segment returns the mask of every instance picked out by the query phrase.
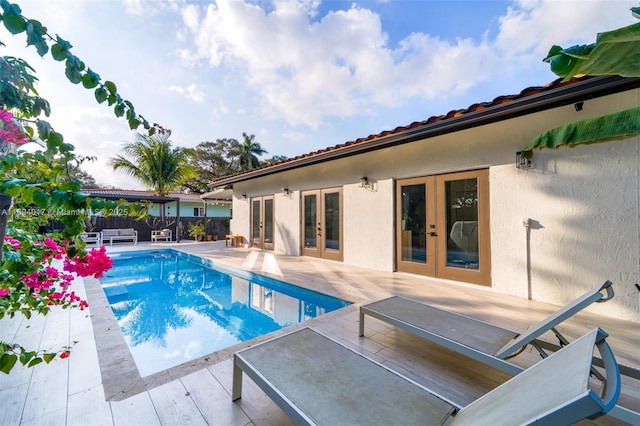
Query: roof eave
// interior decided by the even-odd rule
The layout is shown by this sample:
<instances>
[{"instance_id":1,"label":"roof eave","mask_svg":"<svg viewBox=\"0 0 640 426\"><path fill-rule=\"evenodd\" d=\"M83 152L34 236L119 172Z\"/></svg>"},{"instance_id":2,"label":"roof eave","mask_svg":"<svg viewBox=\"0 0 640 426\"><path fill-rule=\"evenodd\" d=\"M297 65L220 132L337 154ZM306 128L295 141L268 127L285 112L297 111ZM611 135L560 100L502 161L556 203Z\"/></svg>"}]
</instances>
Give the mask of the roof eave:
<instances>
[{"instance_id":1,"label":"roof eave","mask_svg":"<svg viewBox=\"0 0 640 426\"><path fill-rule=\"evenodd\" d=\"M484 109L466 113L459 116L446 119L412 129L375 138L371 140L342 147L316 154L258 169L214 181L213 185L219 187L325 162L425 139L497 122L590 99L604 96L640 87L640 78L626 78L615 76L599 76L565 85L504 103L490 106Z\"/></svg>"}]
</instances>

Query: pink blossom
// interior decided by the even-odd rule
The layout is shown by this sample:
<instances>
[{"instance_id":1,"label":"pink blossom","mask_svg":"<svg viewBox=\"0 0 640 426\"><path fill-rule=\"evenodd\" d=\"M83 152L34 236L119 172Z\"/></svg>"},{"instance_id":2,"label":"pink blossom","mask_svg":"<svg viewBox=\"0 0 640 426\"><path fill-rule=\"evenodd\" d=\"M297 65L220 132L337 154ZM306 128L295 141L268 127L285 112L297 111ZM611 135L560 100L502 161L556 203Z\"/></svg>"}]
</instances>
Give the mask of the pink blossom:
<instances>
[{"instance_id":1,"label":"pink blossom","mask_svg":"<svg viewBox=\"0 0 640 426\"><path fill-rule=\"evenodd\" d=\"M23 133L21 129L15 124L13 114L5 110L0 109L0 141L9 142L19 145L29 142L29 139L27 135Z\"/></svg>"},{"instance_id":2,"label":"pink blossom","mask_svg":"<svg viewBox=\"0 0 640 426\"><path fill-rule=\"evenodd\" d=\"M10 289L0 288L0 297L4 297L8 295L10 293Z\"/></svg>"},{"instance_id":3,"label":"pink blossom","mask_svg":"<svg viewBox=\"0 0 640 426\"><path fill-rule=\"evenodd\" d=\"M5 242L10 244L14 250L20 250L22 249L20 241L8 236L5 236L4 240Z\"/></svg>"},{"instance_id":4,"label":"pink blossom","mask_svg":"<svg viewBox=\"0 0 640 426\"><path fill-rule=\"evenodd\" d=\"M70 259L69 258L65 259L64 270L69 272L73 272L83 277L92 276L96 278L101 278L107 270L113 267L112 261L106 254L106 248L103 246L98 249L91 249L82 259L77 255Z\"/></svg>"}]
</instances>

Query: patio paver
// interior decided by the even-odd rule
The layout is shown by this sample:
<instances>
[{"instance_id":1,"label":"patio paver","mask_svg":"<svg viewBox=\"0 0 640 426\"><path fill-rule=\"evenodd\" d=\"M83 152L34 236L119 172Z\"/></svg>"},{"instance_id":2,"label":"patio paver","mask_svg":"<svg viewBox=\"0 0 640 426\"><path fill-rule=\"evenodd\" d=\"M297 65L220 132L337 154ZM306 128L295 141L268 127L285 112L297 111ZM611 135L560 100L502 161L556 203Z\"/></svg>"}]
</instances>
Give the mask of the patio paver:
<instances>
[{"instance_id":1,"label":"patio paver","mask_svg":"<svg viewBox=\"0 0 640 426\"><path fill-rule=\"evenodd\" d=\"M120 376L106 377L105 372L116 370L121 359L111 359L112 365L105 365L105 354L121 343L111 341L118 330L97 330L113 321L94 304L91 284L86 284L91 308L87 311L62 311L27 321L21 318L0 320L0 338L11 341L15 335L18 341L45 349L54 349L77 340L70 358L31 369L17 367L10 376L0 375L0 425L148 425L199 424L222 425L290 425L289 419L247 378L243 385L243 398L236 403L231 403L232 352L253 343L248 342L149 378L140 378L121 392L106 392ZM202 256L224 264L254 271L355 302L352 306L318 317L305 323L356 350L430 388L437 389L464 405L506 380L506 375L376 320L367 318L364 338L358 338L358 304L397 294L415 298L442 308L464 313L508 328L521 329L557 310L556 306L498 294L489 289L397 273L393 274L351 267L335 262L307 258L279 256L270 252L241 248L226 248L220 241L211 243L183 243L172 245L177 249ZM609 340L620 362L640 367L640 335L638 324L582 312L561 326L563 333L574 338L597 326L604 328L611 336ZM624 379L620 404L640 411L640 380ZM528 350L513 361L525 367L537 361L538 354ZM605 425L621 424L606 416L589 423ZM140 244L135 247L115 247L108 251L139 250L151 247ZM84 282L74 283L76 292L84 288Z\"/></svg>"}]
</instances>

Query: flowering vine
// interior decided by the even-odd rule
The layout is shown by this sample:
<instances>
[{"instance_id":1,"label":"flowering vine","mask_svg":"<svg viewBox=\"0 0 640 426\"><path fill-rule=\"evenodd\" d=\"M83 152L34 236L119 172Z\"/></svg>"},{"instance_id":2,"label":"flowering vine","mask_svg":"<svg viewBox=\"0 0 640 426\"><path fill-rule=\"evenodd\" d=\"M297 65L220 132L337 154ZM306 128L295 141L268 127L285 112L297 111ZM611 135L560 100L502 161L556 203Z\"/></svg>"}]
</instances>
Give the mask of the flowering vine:
<instances>
[{"instance_id":1,"label":"flowering vine","mask_svg":"<svg viewBox=\"0 0 640 426\"><path fill-rule=\"evenodd\" d=\"M29 142L28 136L24 134L20 128L14 121L13 114L7 111L0 109L0 139L1 141L13 143L17 145L21 145Z\"/></svg>"},{"instance_id":2,"label":"flowering vine","mask_svg":"<svg viewBox=\"0 0 640 426\"><path fill-rule=\"evenodd\" d=\"M29 319L34 314L46 315L54 308L87 308L87 302L78 296L72 288L75 277L100 277L113 266L103 247L87 251L80 234L85 231L85 220L91 211L117 211L127 215L141 217L143 213L140 205L94 198L82 193L80 181L72 174L83 160L74 154L74 148L41 117L50 115L50 103L39 96L35 88L37 80L34 69L24 60L10 56L0 56L0 143L18 147L29 142L36 142L41 148L28 152L15 149L0 158L0 200L12 199L11 208L0 207L0 255L0 319L21 315ZM131 130L141 125L151 134L166 131L162 126L150 123L135 112L133 105L118 94L115 84L109 81L103 83L98 75L71 53L71 44L59 37L52 38L40 22L22 17L20 7L5 0L0 0L0 23L13 35L24 33L27 37L27 46L34 46L42 57L49 52L55 61L65 61L65 74L71 82L93 90L97 102L113 106L115 116L126 118ZM0 341L0 372L8 374L18 362L29 367L56 359L69 357L72 348L65 346L57 350L30 350L15 342Z\"/></svg>"}]
</instances>

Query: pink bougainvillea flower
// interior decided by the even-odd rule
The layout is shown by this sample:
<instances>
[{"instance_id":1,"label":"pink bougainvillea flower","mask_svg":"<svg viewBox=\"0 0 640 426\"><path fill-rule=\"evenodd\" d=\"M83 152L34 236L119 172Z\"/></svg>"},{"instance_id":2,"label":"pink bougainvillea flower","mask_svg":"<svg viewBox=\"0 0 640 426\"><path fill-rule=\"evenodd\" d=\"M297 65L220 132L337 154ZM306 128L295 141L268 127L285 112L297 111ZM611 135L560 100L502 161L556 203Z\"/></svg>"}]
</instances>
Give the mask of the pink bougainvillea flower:
<instances>
[{"instance_id":1,"label":"pink bougainvillea flower","mask_svg":"<svg viewBox=\"0 0 640 426\"><path fill-rule=\"evenodd\" d=\"M19 250L22 248L21 245L20 241L17 240L11 237L5 236L4 241L5 243L9 243L14 250Z\"/></svg>"},{"instance_id":2,"label":"pink bougainvillea flower","mask_svg":"<svg viewBox=\"0 0 640 426\"><path fill-rule=\"evenodd\" d=\"M8 295L10 293L10 289L0 288L0 297L4 297Z\"/></svg>"},{"instance_id":3,"label":"pink bougainvillea flower","mask_svg":"<svg viewBox=\"0 0 640 426\"><path fill-rule=\"evenodd\" d=\"M103 246L98 249L91 249L82 259L77 255L70 259L69 258L65 259L64 270L69 272L73 272L80 276L85 277L92 276L95 278L101 278L107 270L113 267L112 261L106 254L106 248Z\"/></svg>"},{"instance_id":4,"label":"pink bougainvillea flower","mask_svg":"<svg viewBox=\"0 0 640 426\"><path fill-rule=\"evenodd\" d=\"M21 130L19 126L15 124L13 114L5 110L0 109L0 141L9 142L19 145L29 142L29 137Z\"/></svg>"}]
</instances>

